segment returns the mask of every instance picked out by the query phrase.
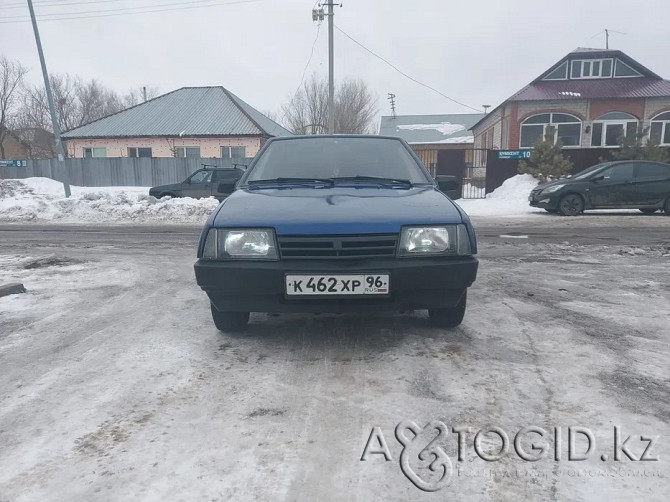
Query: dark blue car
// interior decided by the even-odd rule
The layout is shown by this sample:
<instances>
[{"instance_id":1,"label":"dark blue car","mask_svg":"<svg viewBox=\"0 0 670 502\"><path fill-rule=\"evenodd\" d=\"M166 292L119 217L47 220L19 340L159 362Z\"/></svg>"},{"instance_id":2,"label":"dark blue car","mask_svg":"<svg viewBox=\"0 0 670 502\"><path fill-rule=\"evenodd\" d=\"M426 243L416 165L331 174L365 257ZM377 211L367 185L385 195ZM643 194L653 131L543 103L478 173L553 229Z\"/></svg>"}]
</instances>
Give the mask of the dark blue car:
<instances>
[{"instance_id":1,"label":"dark blue car","mask_svg":"<svg viewBox=\"0 0 670 502\"><path fill-rule=\"evenodd\" d=\"M336 135L276 138L269 140L255 158L233 192L209 217L202 232L195 269L197 283L209 296L214 324L222 331L241 330L247 325L250 312L365 312L371 310L411 310L428 309L431 320L439 326L452 327L460 324L465 313L467 289L475 281L478 265L475 232L466 213L442 192L454 187L439 186L406 143L398 138L375 136L352 136ZM219 190L232 191L232 187L223 187Z\"/></svg>"}]
</instances>

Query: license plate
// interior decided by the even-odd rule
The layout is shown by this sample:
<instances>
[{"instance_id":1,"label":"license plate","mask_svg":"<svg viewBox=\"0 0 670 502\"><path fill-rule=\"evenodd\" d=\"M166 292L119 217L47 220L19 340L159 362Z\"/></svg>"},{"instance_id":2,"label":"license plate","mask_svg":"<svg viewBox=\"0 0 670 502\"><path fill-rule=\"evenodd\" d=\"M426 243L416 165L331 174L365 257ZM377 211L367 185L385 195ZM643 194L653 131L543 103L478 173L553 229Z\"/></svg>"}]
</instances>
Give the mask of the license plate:
<instances>
[{"instance_id":1,"label":"license plate","mask_svg":"<svg viewBox=\"0 0 670 502\"><path fill-rule=\"evenodd\" d=\"M528 197L529 202L530 201L533 201L533 196L532 195Z\"/></svg>"},{"instance_id":2,"label":"license plate","mask_svg":"<svg viewBox=\"0 0 670 502\"><path fill-rule=\"evenodd\" d=\"M286 294L292 296L358 295L389 295L389 274L333 275L318 274L302 275L285 275L286 289Z\"/></svg>"}]
</instances>

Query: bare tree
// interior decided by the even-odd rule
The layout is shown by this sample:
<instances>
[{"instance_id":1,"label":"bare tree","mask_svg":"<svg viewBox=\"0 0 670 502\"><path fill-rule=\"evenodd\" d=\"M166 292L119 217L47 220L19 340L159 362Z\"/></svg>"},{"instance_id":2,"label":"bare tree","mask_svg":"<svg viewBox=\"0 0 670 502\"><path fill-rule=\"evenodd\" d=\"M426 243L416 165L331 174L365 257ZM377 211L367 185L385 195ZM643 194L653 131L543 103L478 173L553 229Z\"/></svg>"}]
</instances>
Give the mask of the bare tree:
<instances>
[{"instance_id":1,"label":"bare tree","mask_svg":"<svg viewBox=\"0 0 670 502\"><path fill-rule=\"evenodd\" d=\"M305 82L288 103L282 106L283 121L288 129L297 134L322 134L327 132L328 114L328 80L313 74L309 80ZM346 79L335 89L335 133L342 133L359 134L369 132L376 110L375 105L376 99L363 80Z\"/></svg>"},{"instance_id":2,"label":"bare tree","mask_svg":"<svg viewBox=\"0 0 670 502\"><path fill-rule=\"evenodd\" d=\"M0 158L5 158L5 140L10 132L10 128L14 126L13 122L16 118L18 100L24 77L28 70L20 62L11 60L4 56L0 57Z\"/></svg>"},{"instance_id":3,"label":"bare tree","mask_svg":"<svg viewBox=\"0 0 670 502\"><path fill-rule=\"evenodd\" d=\"M158 87L137 87L130 90L122 97L122 101L125 108L131 107L140 104L145 101L145 96L144 95L146 91L146 100L154 99L158 94Z\"/></svg>"}]
</instances>

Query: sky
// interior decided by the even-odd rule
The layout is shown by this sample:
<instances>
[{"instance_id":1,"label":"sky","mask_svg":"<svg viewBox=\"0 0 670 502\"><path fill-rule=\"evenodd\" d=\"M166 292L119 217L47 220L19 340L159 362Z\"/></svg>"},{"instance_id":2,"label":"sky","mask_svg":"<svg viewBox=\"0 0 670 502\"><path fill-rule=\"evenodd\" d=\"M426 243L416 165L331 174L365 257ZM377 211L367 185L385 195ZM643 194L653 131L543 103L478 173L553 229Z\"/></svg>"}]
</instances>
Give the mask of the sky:
<instances>
[{"instance_id":1,"label":"sky","mask_svg":"<svg viewBox=\"0 0 670 502\"><path fill-rule=\"evenodd\" d=\"M389 61L405 74L472 108L465 107L412 81L335 30L335 79L356 78L364 80L377 97L378 116L391 114L387 94L395 94L397 114L471 113L486 104L495 107L576 47L605 48L605 28L612 30L609 47L623 51L662 77L670 79L670 32L667 28L670 6L668 0L649 0L643 3L605 0L563 0L560 4L535 0L345 0L343 7L335 7L335 25L368 49ZM121 93L140 86L156 87L161 94L185 86L222 85L262 112L278 112L305 79L315 72L326 77L328 72L328 24L312 22L312 0L33 0L49 71L96 79ZM19 60L30 69L28 80L41 83L40 66L26 0L0 0L0 54Z\"/></svg>"}]
</instances>

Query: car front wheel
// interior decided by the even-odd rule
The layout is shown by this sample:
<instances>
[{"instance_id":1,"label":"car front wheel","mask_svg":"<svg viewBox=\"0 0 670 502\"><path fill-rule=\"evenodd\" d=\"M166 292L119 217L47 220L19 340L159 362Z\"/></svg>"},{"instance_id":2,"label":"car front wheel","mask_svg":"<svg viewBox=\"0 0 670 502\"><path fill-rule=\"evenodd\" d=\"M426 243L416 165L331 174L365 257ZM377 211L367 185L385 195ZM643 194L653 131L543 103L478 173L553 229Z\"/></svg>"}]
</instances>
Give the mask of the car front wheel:
<instances>
[{"instance_id":1,"label":"car front wheel","mask_svg":"<svg viewBox=\"0 0 670 502\"><path fill-rule=\"evenodd\" d=\"M664 205L663 209L666 215L670 216L670 197L668 197L665 202Z\"/></svg>"},{"instance_id":2,"label":"car front wheel","mask_svg":"<svg viewBox=\"0 0 670 502\"><path fill-rule=\"evenodd\" d=\"M643 214L647 214L647 215L655 213L657 210L658 209L650 208L639 208L639 209Z\"/></svg>"},{"instance_id":3,"label":"car front wheel","mask_svg":"<svg viewBox=\"0 0 670 502\"><path fill-rule=\"evenodd\" d=\"M584 209L584 202L580 195L574 194L567 194L560 199L558 207L559 213L565 216L574 216L578 215L582 213Z\"/></svg>"},{"instance_id":4,"label":"car front wheel","mask_svg":"<svg viewBox=\"0 0 670 502\"><path fill-rule=\"evenodd\" d=\"M457 306L452 308L429 309L429 316L431 321L435 326L447 328L456 327L460 325L464 317L467 300L467 290L463 295Z\"/></svg>"},{"instance_id":5,"label":"car front wheel","mask_svg":"<svg viewBox=\"0 0 670 502\"><path fill-rule=\"evenodd\" d=\"M221 332L239 332L244 330L247 326L249 318L249 312L224 312L220 311L212 304L210 304L212 316L215 325Z\"/></svg>"}]
</instances>

